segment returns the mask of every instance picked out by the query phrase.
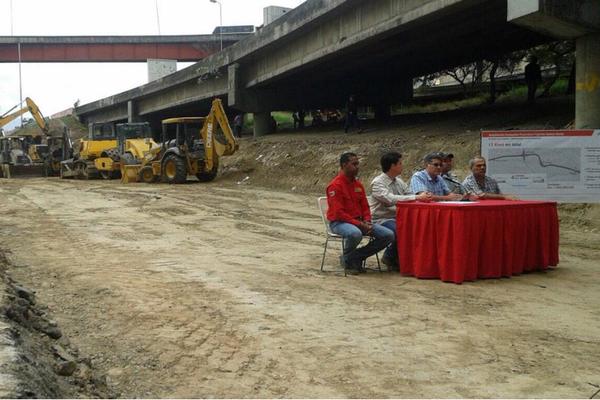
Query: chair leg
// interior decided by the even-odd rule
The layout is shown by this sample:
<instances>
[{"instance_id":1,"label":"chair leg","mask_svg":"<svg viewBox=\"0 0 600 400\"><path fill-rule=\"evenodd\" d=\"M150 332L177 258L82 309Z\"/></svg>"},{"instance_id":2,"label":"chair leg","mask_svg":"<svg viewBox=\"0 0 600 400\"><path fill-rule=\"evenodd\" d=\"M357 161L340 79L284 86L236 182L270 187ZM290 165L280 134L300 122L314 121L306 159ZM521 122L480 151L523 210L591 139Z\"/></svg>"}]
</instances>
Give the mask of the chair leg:
<instances>
[{"instance_id":1,"label":"chair leg","mask_svg":"<svg viewBox=\"0 0 600 400\"><path fill-rule=\"evenodd\" d=\"M325 258L327 249L328 243L329 238L327 236L326 241L324 246L324 250L322 260L321 268L320 269L322 273L323 271Z\"/></svg>"},{"instance_id":2,"label":"chair leg","mask_svg":"<svg viewBox=\"0 0 600 400\"><path fill-rule=\"evenodd\" d=\"M344 257L345 253L345 249L344 240L343 237L341 241L342 253L342 257L344 273L344 277L348 276L347 275L347 266Z\"/></svg>"}]
</instances>

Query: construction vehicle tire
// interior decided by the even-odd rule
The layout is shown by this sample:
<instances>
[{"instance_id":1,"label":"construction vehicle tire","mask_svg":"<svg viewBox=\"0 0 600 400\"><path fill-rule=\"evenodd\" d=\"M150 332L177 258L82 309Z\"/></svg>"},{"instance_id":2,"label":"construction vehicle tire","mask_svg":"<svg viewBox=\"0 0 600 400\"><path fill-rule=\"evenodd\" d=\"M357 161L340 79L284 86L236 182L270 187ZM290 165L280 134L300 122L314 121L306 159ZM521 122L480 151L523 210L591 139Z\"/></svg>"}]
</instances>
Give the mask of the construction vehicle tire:
<instances>
[{"instance_id":1,"label":"construction vehicle tire","mask_svg":"<svg viewBox=\"0 0 600 400\"><path fill-rule=\"evenodd\" d=\"M114 161L119 161L120 157L119 153L117 148L111 148L113 149L108 149L103 152L102 151L101 157L108 157L112 159Z\"/></svg>"},{"instance_id":2,"label":"construction vehicle tire","mask_svg":"<svg viewBox=\"0 0 600 400\"><path fill-rule=\"evenodd\" d=\"M170 184L180 184L186 182L187 178L187 170L186 165L184 159L174 154L168 154L163 162L163 168L162 166L163 176L165 181Z\"/></svg>"},{"instance_id":3,"label":"construction vehicle tire","mask_svg":"<svg viewBox=\"0 0 600 400\"><path fill-rule=\"evenodd\" d=\"M122 165L131 165L138 164L138 163L136 159L130 152L120 155L120 162L124 164Z\"/></svg>"},{"instance_id":4,"label":"construction vehicle tire","mask_svg":"<svg viewBox=\"0 0 600 400\"><path fill-rule=\"evenodd\" d=\"M154 175L153 170L151 166L145 166L139 171L138 176L139 181L146 183L152 183L156 182L158 177Z\"/></svg>"}]
</instances>

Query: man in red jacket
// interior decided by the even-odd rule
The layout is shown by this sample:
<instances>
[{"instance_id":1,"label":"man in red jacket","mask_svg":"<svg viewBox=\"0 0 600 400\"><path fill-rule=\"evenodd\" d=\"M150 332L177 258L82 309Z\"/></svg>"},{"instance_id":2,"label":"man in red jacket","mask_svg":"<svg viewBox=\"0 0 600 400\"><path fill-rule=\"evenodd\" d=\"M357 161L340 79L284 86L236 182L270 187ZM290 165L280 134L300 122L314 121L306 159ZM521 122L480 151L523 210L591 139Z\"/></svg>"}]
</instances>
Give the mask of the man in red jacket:
<instances>
[{"instance_id":1,"label":"man in red jacket","mask_svg":"<svg viewBox=\"0 0 600 400\"><path fill-rule=\"evenodd\" d=\"M340 162L341 169L339 174L331 181L327 188L327 195L328 207L327 218L330 223L331 231L344 237L344 253L342 257L342 261L348 269L364 273L363 265L365 259L387 247L395 238L394 232L379 224L372 224L370 210L363 184L356 179L359 171L359 160L356 154L348 152L341 155ZM373 240L363 247L357 248L364 235L372 236Z\"/></svg>"}]
</instances>

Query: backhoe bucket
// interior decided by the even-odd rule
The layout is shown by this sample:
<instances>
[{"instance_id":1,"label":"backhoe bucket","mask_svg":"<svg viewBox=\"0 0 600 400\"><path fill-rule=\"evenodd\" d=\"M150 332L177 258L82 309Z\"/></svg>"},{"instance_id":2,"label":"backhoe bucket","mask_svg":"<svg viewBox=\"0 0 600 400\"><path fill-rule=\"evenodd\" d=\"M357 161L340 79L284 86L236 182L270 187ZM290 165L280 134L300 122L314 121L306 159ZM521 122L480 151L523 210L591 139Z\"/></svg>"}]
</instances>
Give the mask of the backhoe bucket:
<instances>
[{"instance_id":1,"label":"backhoe bucket","mask_svg":"<svg viewBox=\"0 0 600 400\"><path fill-rule=\"evenodd\" d=\"M12 165L9 164L2 164L2 177L7 178L36 177L46 177L46 170L43 164Z\"/></svg>"},{"instance_id":2,"label":"backhoe bucket","mask_svg":"<svg viewBox=\"0 0 600 400\"><path fill-rule=\"evenodd\" d=\"M141 165L127 165L121 164L121 183L132 183L139 182L139 173L141 169Z\"/></svg>"}]
</instances>

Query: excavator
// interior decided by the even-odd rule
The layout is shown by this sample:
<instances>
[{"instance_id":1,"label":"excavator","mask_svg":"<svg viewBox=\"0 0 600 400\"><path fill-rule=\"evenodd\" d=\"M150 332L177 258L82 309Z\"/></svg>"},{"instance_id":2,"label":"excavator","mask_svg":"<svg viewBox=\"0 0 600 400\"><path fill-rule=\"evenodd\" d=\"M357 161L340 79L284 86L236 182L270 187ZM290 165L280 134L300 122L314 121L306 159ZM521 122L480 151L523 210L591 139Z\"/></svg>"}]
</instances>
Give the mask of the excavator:
<instances>
[{"instance_id":1,"label":"excavator","mask_svg":"<svg viewBox=\"0 0 600 400\"><path fill-rule=\"evenodd\" d=\"M20 175L43 175L45 171L45 160L48 149L47 144L42 143L43 139L48 136L49 127L39 108L33 100L28 97L25 100L25 105L16 111L12 111L22 104L19 104L0 117L0 152L1 176L8 178ZM2 127L29 111L42 131L42 135L30 136L5 136Z\"/></svg>"},{"instance_id":2,"label":"excavator","mask_svg":"<svg viewBox=\"0 0 600 400\"><path fill-rule=\"evenodd\" d=\"M146 151L139 153L122 153L120 166L121 170L121 178L123 183L136 182L140 181L150 183L161 180L165 182L178 184L186 182L188 176L192 175L202 182L213 181L217 175L220 157L233 154L240 147L233 134L225 113L220 99L214 99L208 117L183 117L166 119L162 121L162 133L161 144L149 147Z\"/></svg>"},{"instance_id":3,"label":"excavator","mask_svg":"<svg viewBox=\"0 0 600 400\"><path fill-rule=\"evenodd\" d=\"M117 150L118 144L121 139L124 146L145 149L149 149L157 145L152 141L149 123L128 123L124 124L102 123L90 123L88 127L88 138L80 140L76 154L72 158L62 161L60 167L60 177L65 178L87 179L96 178L110 179L117 178L120 174L120 165L121 157L128 158L130 153L124 152L122 156Z\"/></svg>"}]
</instances>

